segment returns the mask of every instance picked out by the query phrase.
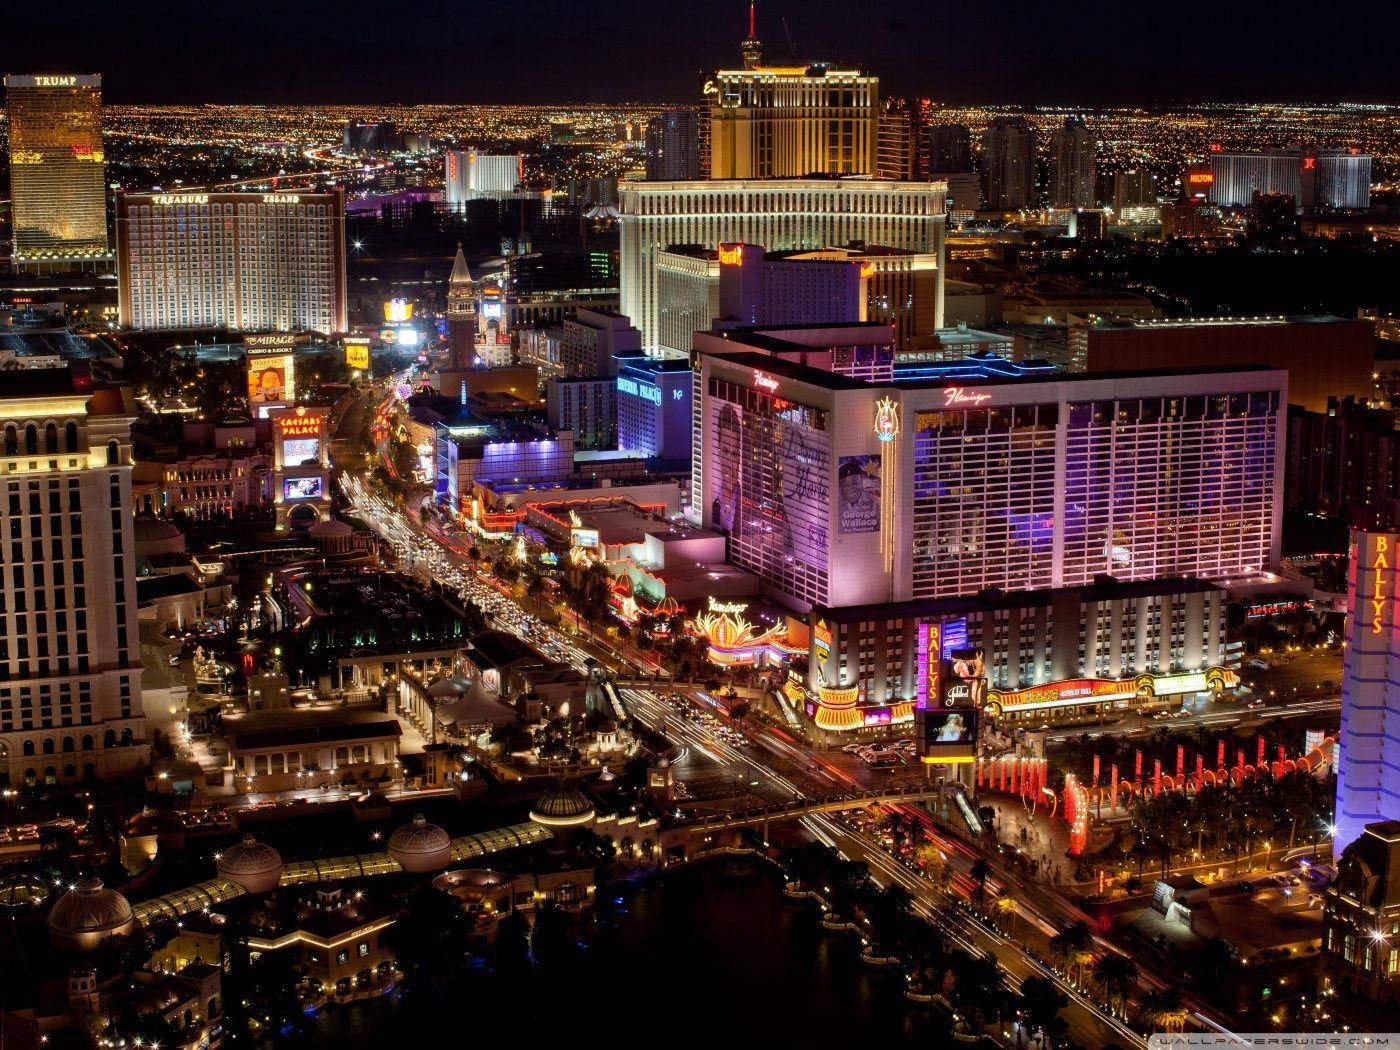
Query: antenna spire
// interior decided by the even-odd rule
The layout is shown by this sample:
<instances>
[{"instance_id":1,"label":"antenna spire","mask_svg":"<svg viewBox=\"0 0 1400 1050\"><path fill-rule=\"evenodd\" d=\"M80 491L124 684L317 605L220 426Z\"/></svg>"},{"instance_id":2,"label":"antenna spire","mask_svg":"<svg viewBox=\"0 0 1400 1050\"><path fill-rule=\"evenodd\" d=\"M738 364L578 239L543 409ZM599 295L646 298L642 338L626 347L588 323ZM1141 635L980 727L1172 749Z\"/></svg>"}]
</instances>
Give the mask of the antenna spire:
<instances>
[{"instance_id":1,"label":"antenna spire","mask_svg":"<svg viewBox=\"0 0 1400 1050\"><path fill-rule=\"evenodd\" d=\"M749 21L748 36L750 40L756 38L755 27L755 0L750 0L749 5Z\"/></svg>"}]
</instances>

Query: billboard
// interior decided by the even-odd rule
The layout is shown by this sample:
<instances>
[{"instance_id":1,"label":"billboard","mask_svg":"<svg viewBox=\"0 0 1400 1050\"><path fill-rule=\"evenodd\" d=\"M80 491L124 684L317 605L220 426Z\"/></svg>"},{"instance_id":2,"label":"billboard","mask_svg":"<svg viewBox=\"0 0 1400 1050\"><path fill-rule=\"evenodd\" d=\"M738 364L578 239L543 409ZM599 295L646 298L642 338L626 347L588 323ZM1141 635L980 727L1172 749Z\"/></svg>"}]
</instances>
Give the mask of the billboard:
<instances>
[{"instance_id":1,"label":"billboard","mask_svg":"<svg viewBox=\"0 0 1400 1050\"><path fill-rule=\"evenodd\" d=\"M352 341L348 339L345 342L345 353L347 366L353 369L368 370L370 366L370 343L368 339Z\"/></svg>"},{"instance_id":2,"label":"billboard","mask_svg":"<svg viewBox=\"0 0 1400 1050\"><path fill-rule=\"evenodd\" d=\"M283 483L283 500L288 502L311 499L319 499L322 495L322 478L318 476L296 478L284 478Z\"/></svg>"},{"instance_id":3,"label":"billboard","mask_svg":"<svg viewBox=\"0 0 1400 1050\"><path fill-rule=\"evenodd\" d=\"M878 532L880 527L880 455L857 455L839 457L839 470L838 531L844 535Z\"/></svg>"},{"instance_id":4,"label":"billboard","mask_svg":"<svg viewBox=\"0 0 1400 1050\"><path fill-rule=\"evenodd\" d=\"M923 761L930 764L970 762L975 757L978 735L978 712L975 708L929 709L916 708L914 713L917 746Z\"/></svg>"},{"instance_id":5,"label":"billboard","mask_svg":"<svg viewBox=\"0 0 1400 1050\"><path fill-rule=\"evenodd\" d=\"M953 649L949 658L941 661L938 688L938 706L946 709L965 707L980 708L984 704L987 694L984 651L980 648Z\"/></svg>"},{"instance_id":6,"label":"billboard","mask_svg":"<svg viewBox=\"0 0 1400 1050\"><path fill-rule=\"evenodd\" d=\"M315 437L284 440L282 448L282 464L287 467L311 464L319 464L320 439Z\"/></svg>"},{"instance_id":7,"label":"billboard","mask_svg":"<svg viewBox=\"0 0 1400 1050\"><path fill-rule=\"evenodd\" d=\"M785 566L784 570L815 581L827 571L830 519L830 440L825 429L824 411L771 395L770 378L755 372L754 383L758 404L750 408L736 402L719 402L710 418L708 435L715 469L705 471L710 525L744 546L749 569L758 564Z\"/></svg>"},{"instance_id":8,"label":"billboard","mask_svg":"<svg viewBox=\"0 0 1400 1050\"><path fill-rule=\"evenodd\" d=\"M930 710L925 717L926 740L930 744L966 744L975 741L976 712L968 709Z\"/></svg>"},{"instance_id":9,"label":"billboard","mask_svg":"<svg viewBox=\"0 0 1400 1050\"><path fill-rule=\"evenodd\" d=\"M260 358L248 356L248 398L251 405L290 401L292 396L290 358L284 354Z\"/></svg>"},{"instance_id":10,"label":"billboard","mask_svg":"<svg viewBox=\"0 0 1400 1050\"><path fill-rule=\"evenodd\" d=\"M403 324L412 320L414 303L402 298L393 298L383 302L383 314L385 322L389 324Z\"/></svg>"}]
</instances>

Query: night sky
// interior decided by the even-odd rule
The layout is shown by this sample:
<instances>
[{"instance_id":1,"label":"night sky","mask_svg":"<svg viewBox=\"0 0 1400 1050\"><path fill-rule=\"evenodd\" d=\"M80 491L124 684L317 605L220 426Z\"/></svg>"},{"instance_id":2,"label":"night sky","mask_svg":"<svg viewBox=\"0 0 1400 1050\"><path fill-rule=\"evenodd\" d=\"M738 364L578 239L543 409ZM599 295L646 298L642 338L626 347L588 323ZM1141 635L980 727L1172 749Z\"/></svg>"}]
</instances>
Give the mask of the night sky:
<instances>
[{"instance_id":1,"label":"night sky","mask_svg":"<svg viewBox=\"0 0 1400 1050\"><path fill-rule=\"evenodd\" d=\"M0 60L12 72L102 72L111 103L250 102L450 102L695 101L705 70L735 63L747 5L741 0L498 0L493 4L437 0L341 0L337 3L176 3L165 0L8 0ZM1390 52L1400 18L1391 0L1358 0L1332 5L1309 0L1257 0L1250 4L990 0L759 0L759 32L774 59L791 55L781 19L785 18L798 56L850 62L881 77L883 95L910 94L948 101L1158 105L1184 101L1400 101L1400 65Z\"/></svg>"}]
</instances>

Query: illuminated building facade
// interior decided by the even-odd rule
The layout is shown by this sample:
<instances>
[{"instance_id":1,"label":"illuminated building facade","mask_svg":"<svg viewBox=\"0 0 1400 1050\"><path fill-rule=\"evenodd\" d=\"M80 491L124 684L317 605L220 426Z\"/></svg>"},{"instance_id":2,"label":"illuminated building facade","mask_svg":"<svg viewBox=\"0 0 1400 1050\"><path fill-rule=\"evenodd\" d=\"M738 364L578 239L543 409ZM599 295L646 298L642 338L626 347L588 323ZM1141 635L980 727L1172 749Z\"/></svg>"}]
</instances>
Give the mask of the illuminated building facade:
<instances>
[{"instance_id":1,"label":"illuminated building facade","mask_svg":"<svg viewBox=\"0 0 1400 1050\"><path fill-rule=\"evenodd\" d=\"M478 334L478 323L475 285L460 245L448 281L446 320L448 328L449 359L452 369L464 369L472 366L475 357ZM499 304L495 306L499 313Z\"/></svg>"},{"instance_id":2,"label":"illuminated building facade","mask_svg":"<svg viewBox=\"0 0 1400 1050\"><path fill-rule=\"evenodd\" d=\"M1337 878L1324 891L1323 913L1324 935L1322 956L1325 986L1338 987L1377 1003L1400 1004L1400 821L1393 820L1369 824L1339 857Z\"/></svg>"},{"instance_id":3,"label":"illuminated building facade","mask_svg":"<svg viewBox=\"0 0 1400 1050\"><path fill-rule=\"evenodd\" d=\"M618 434L618 400L616 382L610 377L575 377L560 376L550 378L545 384L546 418L552 428L573 432L575 449L583 450L611 449L616 446Z\"/></svg>"},{"instance_id":4,"label":"illuminated building facade","mask_svg":"<svg viewBox=\"0 0 1400 1050\"><path fill-rule=\"evenodd\" d=\"M834 175L874 174L879 118L878 78L850 70L839 70L820 64L809 66L766 66L717 72L704 88L710 100L710 172L713 179L793 178L817 174Z\"/></svg>"},{"instance_id":5,"label":"illuminated building facade","mask_svg":"<svg viewBox=\"0 0 1400 1050\"><path fill-rule=\"evenodd\" d=\"M618 450L661 459L684 460L691 455L691 418L692 375L689 357L639 357L622 359L616 380Z\"/></svg>"},{"instance_id":6,"label":"illuminated building facade","mask_svg":"<svg viewBox=\"0 0 1400 1050\"><path fill-rule=\"evenodd\" d=\"M1052 133L1050 145L1050 187L1049 202L1052 208L1091 208L1095 203L1095 140L1084 119L1078 116L1066 117L1063 125Z\"/></svg>"},{"instance_id":7,"label":"illuminated building facade","mask_svg":"<svg viewBox=\"0 0 1400 1050\"><path fill-rule=\"evenodd\" d=\"M120 319L122 326L137 330L223 328L247 331L312 331L329 334L347 331L343 191L337 189L324 193L117 193L117 227Z\"/></svg>"},{"instance_id":8,"label":"illuminated building facade","mask_svg":"<svg viewBox=\"0 0 1400 1050\"><path fill-rule=\"evenodd\" d=\"M881 103L878 129L876 174L881 178L910 181L926 180L930 171L929 133L928 120L931 104L928 100L897 98L890 98Z\"/></svg>"},{"instance_id":9,"label":"illuminated building facade","mask_svg":"<svg viewBox=\"0 0 1400 1050\"><path fill-rule=\"evenodd\" d=\"M1126 582L1189 575L1217 581L1265 578L1279 558L1287 373L1261 367L1011 377L975 372L962 379L872 383L799 362L804 358L736 329L725 338L698 336L691 510L696 523L730 533L732 561L762 577L770 595L799 609L965 596L992 587L1013 591L1088 585L1105 573ZM900 428L894 437L882 441L871 426L882 398L893 402ZM895 491L885 493L884 458L894 456ZM884 568L885 549L894 551L891 569Z\"/></svg>"},{"instance_id":10,"label":"illuminated building facade","mask_svg":"<svg viewBox=\"0 0 1400 1050\"><path fill-rule=\"evenodd\" d=\"M998 116L991 121L982 134L980 163L983 206L990 210L1011 211L1033 207L1036 202L1035 182L1036 160L1035 131L1024 117Z\"/></svg>"},{"instance_id":11,"label":"illuminated building facade","mask_svg":"<svg viewBox=\"0 0 1400 1050\"><path fill-rule=\"evenodd\" d=\"M1282 193L1291 195L1297 203L1303 201L1303 178L1304 156L1301 150L1292 149L1253 153L1238 152L1213 149L1209 156L1209 165L1212 178L1209 190L1209 201L1220 207L1252 207L1255 193Z\"/></svg>"},{"instance_id":12,"label":"illuminated building facade","mask_svg":"<svg viewBox=\"0 0 1400 1050\"><path fill-rule=\"evenodd\" d=\"M616 375L618 358L640 355L642 351L641 333L632 326L628 317L612 310L579 308L573 318L563 322L558 361L566 377L608 377Z\"/></svg>"},{"instance_id":13,"label":"illuminated building facade","mask_svg":"<svg viewBox=\"0 0 1400 1050\"><path fill-rule=\"evenodd\" d=\"M88 377L63 369L15 371L7 375L0 411L5 479L0 488L0 525L9 539L0 550L0 593L7 611L0 620L0 777L8 787L80 782L136 773L149 761L142 700L132 503L130 428L137 412L125 391L95 388Z\"/></svg>"},{"instance_id":14,"label":"illuminated building facade","mask_svg":"<svg viewBox=\"0 0 1400 1050\"><path fill-rule=\"evenodd\" d=\"M518 154L502 155L487 155L474 150L448 150L444 152L446 199L449 208L460 208L470 201L485 198L505 198L514 195L523 179L523 156Z\"/></svg>"},{"instance_id":15,"label":"illuminated building facade","mask_svg":"<svg viewBox=\"0 0 1400 1050\"><path fill-rule=\"evenodd\" d=\"M619 185L621 216L621 311L636 323L646 347L658 346L665 303L658 287L658 254L678 244L713 249L722 243L742 242L766 247L770 252L817 249L855 243L934 257L941 265L945 227L943 183L890 182L864 179L788 179L680 182L624 182ZM938 280L942 280L942 266L937 264Z\"/></svg>"},{"instance_id":16,"label":"illuminated building facade","mask_svg":"<svg viewBox=\"0 0 1400 1050\"><path fill-rule=\"evenodd\" d=\"M1324 315L1106 320L1099 318L1071 323L1069 331L1070 359L1088 371L1239 365L1258 363L1289 371L1289 401L1314 412L1327 412L1329 397L1350 395L1366 401L1373 391L1373 328L1369 322Z\"/></svg>"},{"instance_id":17,"label":"illuminated building facade","mask_svg":"<svg viewBox=\"0 0 1400 1050\"><path fill-rule=\"evenodd\" d=\"M100 75L5 75L13 228L13 260L18 266L60 264L111 259L107 223L102 132L102 88Z\"/></svg>"},{"instance_id":18,"label":"illuminated building facade","mask_svg":"<svg viewBox=\"0 0 1400 1050\"><path fill-rule=\"evenodd\" d=\"M649 181L692 180L700 177L700 150L699 131L700 115L694 109L677 109L666 111L651 118L646 126L646 176Z\"/></svg>"},{"instance_id":19,"label":"illuminated building facade","mask_svg":"<svg viewBox=\"0 0 1400 1050\"><path fill-rule=\"evenodd\" d=\"M1372 157L1354 150L1329 150L1319 152L1316 157L1315 185L1313 203L1318 209L1367 209L1370 205L1370 196Z\"/></svg>"},{"instance_id":20,"label":"illuminated building facade","mask_svg":"<svg viewBox=\"0 0 1400 1050\"><path fill-rule=\"evenodd\" d=\"M1397 554L1400 550L1400 532L1353 530L1342 684L1341 728L1338 736L1337 793L1333 855L1339 857L1348 846L1362 836L1365 826L1376 822L1400 820L1400 618L1396 617Z\"/></svg>"},{"instance_id":21,"label":"illuminated building facade","mask_svg":"<svg viewBox=\"0 0 1400 1050\"><path fill-rule=\"evenodd\" d=\"M1235 672L1227 670L1236 657L1227 640L1227 594L1223 589L1197 579L1166 579L1125 583L1105 577L1087 586L1017 592L993 592L957 598L814 610L806 686L815 693L823 683L849 683L857 688L861 704L873 710L922 695L937 650L982 649L987 690L983 707L1003 725L1034 725L1070 721L1106 721L1150 706L1180 706L1184 696L1237 685Z\"/></svg>"}]
</instances>

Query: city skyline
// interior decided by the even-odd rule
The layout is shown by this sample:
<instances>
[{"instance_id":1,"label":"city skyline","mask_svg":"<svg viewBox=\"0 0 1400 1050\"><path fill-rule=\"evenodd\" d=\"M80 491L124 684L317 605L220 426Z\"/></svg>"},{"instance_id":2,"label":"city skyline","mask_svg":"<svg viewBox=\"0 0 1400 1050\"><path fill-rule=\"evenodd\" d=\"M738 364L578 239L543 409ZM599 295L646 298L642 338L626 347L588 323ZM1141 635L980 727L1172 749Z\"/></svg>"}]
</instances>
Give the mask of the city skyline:
<instances>
[{"instance_id":1,"label":"city skyline","mask_svg":"<svg viewBox=\"0 0 1400 1050\"><path fill-rule=\"evenodd\" d=\"M407 0L380 33L381 12L363 0L350 0L331 9L319 4L290 5L273 20L232 10L198 14L168 2L148 3L135 12L87 2L66 6L63 14L26 12L11 15L8 62L13 70L50 68L59 39L65 72L102 72L109 100L119 104L238 103L409 103L698 102L700 85L713 69L735 66L746 11L734 0L684 4L618 0L600 7L527 0L514 13L531 24L530 33L467 22L442 0ZM1384 51L1383 34L1351 36L1345 62L1278 61L1296 47L1297 3L1275 8L1277 18L1252 25L1252 48L1231 50L1228 64L1212 46L1181 47L1171 19L1097 0L1065 8L1004 0L974 9L938 9L903 0L867 7L822 0L807 4L771 0L758 5L757 29L770 58L826 59L879 74L882 95L932 96L954 102L1097 105L1165 105L1204 101L1354 102L1385 103L1400 100L1400 75ZM185 39L217 41L225 73L211 78L207 51L165 47L165 31L178 24ZM1350 9L1350 25L1384 20L1385 6L1367 1Z\"/></svg>"},{"instance_id":2,"label":"city skyline","mask_svg":"<svg viewBox=\"0 0 1400 1050\"><path fill-rule=\"evenodd\" d=\"M318 1050L464 1036L507 1046L677 1029L718 974L727 1034L741 1045L973 1045L1002 1050L1151 1050L1160 1032L1262 1045L1394 1028L1400 985L1400 104L1233 102L1229 98L1400 96L1383 35L1338 19L1339 42L1291 2L1222 29L1215 12L998 0L976 7L751 0L466 7L435 0L193 11L157 0L118 10L75 0L59 22L33 8L12 20L0 145L0 768L0 959L0 1046L7 1050Z\"/></svg>"}]
</instances>

